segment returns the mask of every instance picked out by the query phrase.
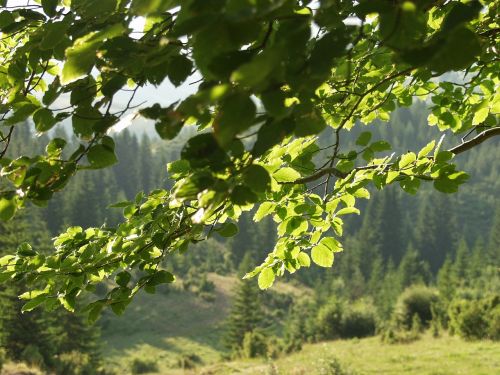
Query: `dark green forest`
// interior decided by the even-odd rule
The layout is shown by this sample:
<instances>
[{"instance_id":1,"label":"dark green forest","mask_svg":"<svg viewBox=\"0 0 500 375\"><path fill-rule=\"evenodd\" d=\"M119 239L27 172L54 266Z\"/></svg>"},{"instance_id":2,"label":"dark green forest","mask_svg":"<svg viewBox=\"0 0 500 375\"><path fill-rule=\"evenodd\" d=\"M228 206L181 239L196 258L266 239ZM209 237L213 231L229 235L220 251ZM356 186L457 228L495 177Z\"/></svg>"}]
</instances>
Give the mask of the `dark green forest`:
<instances>
[{"instance_id":1,"label":"dark green forest","mask_svg":"<svg viewBox=\"0 0 500 375\"><path fill-rule=\"evenodd\" d=\"M259 291L255 281L241 281L236 285L231 312L227 319L227 329L219 333L228 357L240 356L251 357L298 350L304 343L330 339L368 336L380 333L387 341L413 341L426 326L436 332L445 330L469 339L500 339L500 214L499 141L492 140L456 158L456 163L471 173L471 179L457 194L447 195L423 187L415 197L392 186L374 194L360 209L365 214L347 219L344 234L344 252L336 253L333 269L313 267L301 270L286 282L312 291L309 299L277 298L273 291ZM20 244L26 241L46 252L51 252L51 238L68 226L85 227L116 224L121 216L121 208L109 207L116 202L133 199L139 191L149 192L154 187L171 187L165 164L177 159L183 142L183 133L174 141L166 142L145 134L137 135L126 130L114 136L119 163L108 169L80 173L43 208L29 207L9 222L0 222L0 256L13 253ZM72 314L64 310L20 312L23 301L17 298L24 285L8 286L2 284L0 298L0 340L3 357L26 362L64 374L105 374L105 361L101 353L101 338L108 333L101 323L112 316L108 313L94 326L87 324L84 314ZM252 212L247 212L240 222L238 235L228 240L214 233L212 238L197 245L188 253L170 258L165 267L185 276L182 281L186 293L194 293L210 302L213 286L206 276L209 272L241 276L254 265L260 264L277 239L276 224L269 218L254 224ZM398 109L388 123L370 128L374 139L387 139L396 151L419 149L439 135L437 129L427 126L427 111L424 103L418 102L408 109ZM40 153L49 141L49 136L34 137L31 124L17 126L18 133L9 150L13 155ZM96 295L105 294L107 286L104 282L94 290ZM456 144L458 140L451 134L445 138L445 144ZM334 133L323 135L322 141L327 145ZM59 127L50 136L57 136L66 130ZM352 131L352 143L362 130Z\"/></svg>"}]
</instances>

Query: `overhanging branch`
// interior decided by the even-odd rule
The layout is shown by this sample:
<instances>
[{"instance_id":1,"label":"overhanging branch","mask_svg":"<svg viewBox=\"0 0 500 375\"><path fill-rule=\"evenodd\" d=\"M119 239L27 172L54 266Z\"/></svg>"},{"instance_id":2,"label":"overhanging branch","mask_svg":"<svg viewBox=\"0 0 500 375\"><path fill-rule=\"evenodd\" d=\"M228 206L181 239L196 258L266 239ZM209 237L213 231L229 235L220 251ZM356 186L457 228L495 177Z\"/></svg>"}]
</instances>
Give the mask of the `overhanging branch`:
<instances>
[{"instance_id":1,"label":"overhanging branch","mask_svg":"<svg viewBox=\"0 0 500 375\"><path fill-rule=\"evenodd\" d=\"M494 127L489 129L482 132L475 137L452 148L448 150L454 154L459 154L468 150L480 144L490 138L495 136L500 135L500 127Z\"/></svg>"},{"instance_id":2,"label":"overhanging branch","mask_svg":"<svg viewBox=\"0 0 500 375\"><path fill-rule=\"evenodd\" d=\"M480 133L477 136L450 149L448 151L454 154L459 154L464 152L482 143L488 139L496 136L500 135L500 127L494 127ZM317 180L326 175L333 175L339 178L345 178L350 174L341 171L334 167L322 169L315 173L309 176L295 180L296 181L283 183L284 184L305 184ZM356 168L353 170L363 170L381 167L378 165L373 166L368 166ZM388 164L387 167L389 167L393 164Z\"/></svg>"}]
</instances>

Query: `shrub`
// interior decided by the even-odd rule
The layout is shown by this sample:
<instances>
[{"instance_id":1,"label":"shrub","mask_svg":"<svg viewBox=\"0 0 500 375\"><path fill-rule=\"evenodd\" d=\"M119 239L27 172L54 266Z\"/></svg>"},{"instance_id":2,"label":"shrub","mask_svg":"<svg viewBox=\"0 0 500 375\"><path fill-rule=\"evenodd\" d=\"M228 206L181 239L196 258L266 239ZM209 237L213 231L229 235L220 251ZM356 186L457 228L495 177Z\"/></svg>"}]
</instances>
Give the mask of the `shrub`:
<instances>
[{"instance_id":1,"label":"shrub","mask_svg":"<svg viewBox=\"0 0 500 375\"><path fill-rule=\"evenodd\" d=\"M357 373L351 369L346 368L337 358L333 357L332 358L324 359L320 362L321 366L318 372L319 375L356 375Z\"/></svg>"},{"instance_id":2,"label":"shrub","mask_svg":"<svg viewBox=\"0 0 500 375\"><path fill-rule=\"evenodd\" d=\"M0 348L0 374L2 373L2 369L4 364L5 364L6 360L6 353L4 349L2 348Z\"/></svg>"},{"instance_id":3,"label":"shrub","mask_svg":"<svg viewBox=\"0 0 500 375\"><path fill-rule=\"evenodd\" d=\"M494 296L475 300L457 299L453 300L449 307L450 329L450 333L455 333L466 339L472 340L489 338L495 340L500 339L500 296Z\"/></svg>"},{"instance_id":4,"label":"shrub","mask_svg":"<svg viewBox=\"0 0 500 375\"><path fill-rule=\"evenodd\" d=\"M500 340L500 304L498 305L492 309L489 315L489 320L488 337L493 340Z\"/></svg>"},{"instance_id":5,"label":"shrub","mask_svg":"<svg viewBox=\"0 0 500 375\"><path fill-rule=\"evenodd\" d=\"M417 315L424 328L429 327L429 324L433 317L433 305L439 302L438 294L436 290L425 286L413 286L406 289L400 296L396 304L395 313L395 320L398 327L408 330L412 328L412 323L415 315Z\"/></svg>"},{"instance_id":6,"label":"shrub","mask_svg":"<svg viewBox=\"0 0 500 375\"><path fill-rule=\"evenodd\" d=\"M266 357L270 359L275 359L279 357L284 350L284 345L283 341L275 336L271 336L267 341L266 346L267 346Z\"/></svg>"},{"instance_id":7,"label":"shrub","mask_svg":"<svg viewBox=\"0 0 500 375\"><path fill-rule=\"evenodd\" d=\"M374 335L376 331L376 315L374 307L370 304L362 302L347 307L342 315L340 325L340 334L342 338L365 337Z\"/></svg>"},{"instance_id":8,"label":"shrub","mask_svg":"<svg viewBox=\"0 0 500 375\"><path fill-rule=\"evenodd\" d=\"M241 356L244 358L253 358L261 356L265 356L267 353L267 338L262 331L258 330L253 330L255 331L246 332L244 336L241 351Z\"/></svg>"},{"instance_id":9,"label":"shrub","mask_svg":"<svg viewBox=\"0 0 500 375\"><path fill-rule=\"evenodd\" d=\"M133 375L134 374L142 374L152 372L158 372L158 366L156 361L152 360L145 360L137 358L135 358L131 363L130 369Z\"/></svg>"},{"instance_id":10,"label":"shrub","mask_svg":"<svg viewBox=\"0 0 500 375\"><path fill-rule=\"evenodd\" d=\"M375 309L371 304L361 301L352 305L345 305L339 301L334 300L319 309L316 324L317 337L320 339L332 339L343 338L364 337L374 335L376 331L376 316Z\"/></svg>"},{"instance_id":11,"label":"shrub","mask_svg":"<svg viewBox=\"0 0 500 375\"><path fill-rule=\"evenodd\" d=\"M38 347L34 345L28 345L22 352L20 356L21 361L25 362L26 363L31 366L35 366L41 368L45 367L44 357L43 356L40 352Z\"/></svg>"},{"instance_id":12,"label":"shrub","mask_svg":"<svg viewBox=\"0 0 500 375\"><path fill-rule=\"evenodd\" d=\"M77 351L73 351L65 353L58 356L58 359L56 365L57 373L63 375L87 375L94 374L95 372L89 356L88 354L81 353Z\"/></svg>"},{"instance_id":13,"label":"shrub","mask_svg":"<svg viewBox=\"0 0 500 375\"><path fill-rule=\"evenodd\" d=\"M324 339L328 340L340 338L341 336L341 331L342 319L344 312L344 308L341 302L337 300L332 300L325 305L321 307L318 311L316 323L316 327L317 337L320 339Z\"/></svg>"},{"instance_id":14,"label":"shrub","mask_svg":"<svg viewBox=\"0 0 500 375\"><path fill-rule=\"evenodd\" d=\"M382 342L390 344L403 344L413 342L420 338L420 332L413 330L402 329L397 327L393 325L390 325L381 331L381 338Z\"/></svg>"},{"instance_id":15,"label":"shrub","mask_svg":"<svg viewBox=\"0 0 500 375\"><path fill-rule=\"evenodd\" d=\"M179 367L183 369L191 369L195 368L198 364L202 363L201 359L197 354L193 353L184 353L179 357L177 362L178 366Z\"/></svg>"}]
</instances>

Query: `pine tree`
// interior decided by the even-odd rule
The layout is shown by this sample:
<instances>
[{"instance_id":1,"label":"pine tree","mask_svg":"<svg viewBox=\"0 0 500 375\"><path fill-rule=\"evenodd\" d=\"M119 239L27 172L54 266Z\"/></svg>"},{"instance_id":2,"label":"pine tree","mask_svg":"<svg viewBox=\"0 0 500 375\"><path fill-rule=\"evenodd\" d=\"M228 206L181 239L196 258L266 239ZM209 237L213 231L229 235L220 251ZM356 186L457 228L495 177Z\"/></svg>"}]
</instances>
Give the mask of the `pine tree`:
<instances>
[{"instance_id":1,"label":"pine tree","mask_svg":"<svg viewBox=\"0 0 500 375\"><path fill-rule=\"evenodd\" d=\"M398 267L399 283L401 290L403 290L408 287L415 284L427 284L430 278L428 265L421 259L419 255L414 249L412 244L410 243L406 252Z\"/></svg>"},{"instance_id":2,"label":"pine tree","mask_svg":"<svg viewBox=\"0 0 500 375\"><path fill-rule=\"evenodd\" d=\"M234 352L238 351L242 345L245 333L253 331L261 325L263 320L263 313L261 308L259 292L255 284L243 279L237 285L232 302L232 307L226 324L227 328L225 335L225 343L228 348ZM249 254L247 253L240 266L241 271L251 269L250 265L252 262Z\"/></svg>"},{"instance_id":3,"label":"pine tree","mask_svg":"<svg viewBox=\"0 0 500 375\"><path fill-rule=\"evenodd\" d=\"M25 302L17 297L27 288L23 285L18 283L1 284L0 291L0 343L6 350L9 357L18 360L22 359L24 350L30 345L38 351L44 359L46 365L51 366L55 352L53 343L54 339L43 311L39 310L27 313L21 313L21 307ZM47 251L48 243L47 230L37 211L30 212L24 211L9 222L0 222L0 255L15 253L18 246L22 243L28 241L41 252Z\"/></svg>"},{"instance_id":4,"label":"pine tree","mask_svg":"<svg viewBox=\"0 0 500 375\"><path fill-rule=\"evenodd\" d=\"M456 285L456 280L454 279L453 264L452 260L450 255L448 255L445 261L439 271L437 277L437 285L441 295L445 300L450 301L453 297L455 293Z\"/></svg>"},{"instance_id":5,"label":"pine tree","mask_svg":"<svg viewBox=\"0 0 500 375\"><path fill-rule=\"evenodd\" d=\"M500 204L497 205L489 238L488 249L488 260L491 265L496 267L500 267Z\"/></svg>"},{"instance_id":6,"label":"pine tree","mask_svg":"<svg viewBox=\"0 0 500 375\"><path fill-rule=\"evenodd\" d=\"M433 194L429 194L426 198L420 209L417 222L414 231L414 244L422 258L428 263L433 274L436 274L446 259L447 254L451 254L456 245L456 235L457 231L456 218L454 214L452 205L449 198L443 195Z\"/></svg>"},{"instance_id":7,"label":"pine tree","mask_svg":"<svg viewBox=\"0 0 500 375\"><path fill-rule=\"evenodd\" d=\"M467 271L469 267L469 264L468 260L469 256L469 251L466 240L462 238L460 241L456 254L452 269L453 274L453 278L458 286L465 286L471 282L467 279Z\"/></svg>"}]
</instances>

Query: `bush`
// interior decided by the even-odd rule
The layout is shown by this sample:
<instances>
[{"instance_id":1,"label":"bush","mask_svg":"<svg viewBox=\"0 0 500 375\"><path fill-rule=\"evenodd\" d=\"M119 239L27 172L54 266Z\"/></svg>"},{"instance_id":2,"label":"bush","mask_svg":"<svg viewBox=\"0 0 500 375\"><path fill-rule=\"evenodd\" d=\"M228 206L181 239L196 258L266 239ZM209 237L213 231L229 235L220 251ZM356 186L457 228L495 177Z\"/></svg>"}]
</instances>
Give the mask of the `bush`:
<instances>
[{"instance_id":1,"label":"bush","mask_svg":"<svg viewBox=\"0 0 500 375\"><path fill-rule=\"evenodd\" d=\"M487 297L476 300L456 299L452 301L449 308L450 332L455 333L466 339L473 340L485 339L500 340L500 296Z\"/></svg>"},{"instance_id":2,"label":"bush","mask_svg":"<svg viewBox=\"0 0 500 375\"><path fill-rule=\"evenodd\" d=\"M246 332L244 336L241 351L241 356L244 358L253 358L261 356L266 356L267 352L267 337L259 330L253 330L255 331Z\"/></svg>"},{"instance_id":3,"label":"bush","mask_svg":"<svg viewBox=\"0 0 500 375\"><path fill-rule=\"evenodd\" d=\"M413 286L406 289L400 296L396 304L395 313L395 321L399 328L410 330L412 327L414 316L417 315L424 328L427 328L433 317L433 306L439 302L439 297L436 290L425 286Z\"/></svg>"},{"instance_id":4,"label":"bush","mask_svg":"<svg viewBox=\"0 0 500 375\"><path fill-rule=\"evenodd\" d=\"M284 345L283 341L275 336L271 336L267 341L266 346L267 346L266 357L269 359L275 359L279 357L284 350Z\"/></svg>"},{"instance_id":5,"label":"bush","mask_svg":"<svg viewBox=\"0 0 500 375\"><path fill-rule=\"evenodd\" d=\"M352 305L345 305L339 301L333 300L321 308L318 312L316 327L317 337L320 339L332 339L343 338L364 337L374 335L376 331L376 316L375 309L372 305L365 302L359 302Z\"/></svg>"},{"instance_id":6,"label":"bush","mask_svg":"<svg viewBox=\"0 0 500 375\"><path fill-rule=\"evenodd\" d=\"M0 348L0 374L2 373L2 369L4 364L5 364L6 360L6 351L2 348Z\"/></svg>"},{"instance_id":7,"label":"bush","mask_svg":"<svg viewBox=\"0 0 500 375\"><path fill-rule=\"evenodd\" d=\"M156 361L152 360L145 360L137 358L135 358L131 363L130 369L131 369L132 374L142 374L152 372L158 372L158 366Z\"/></svg>"},{"instance_id":8,"label":"bush","mask_svg":"<svg viewBox=\"0 0 500 375\"><path fill-rule=\"evenodd\" d=\"M342 338L365 337L374 335L376 331L376 315L374 307L372 305L361 302L347 307L342 315L340 325L340 334Z\"/></svg>"},{"instance_id":9,"label":"bush","mask_svg":"<svg viewBox=\"0 0 500 375\"><path fill-rule=\"evenodd\" d=\"M94 374L95 371L91 362L90 357L88 354L81 353L77 351L71 351L71 352L60 354L58 358L56 366L58 374L65 375L87 375Z\"/></svg>"},{"instance_id":10,"label":"bush","mask_svg":"<svg viewBox=\"0 0 500 375\"><path fill-rule=\"evenodd\" d=\"M340 301L336 300L332 300L325 305L321 307L318 311L316 322L316 330L318 339L322 339L327 340L336 339L341 337L341 331L342 319L344 312L344 306Z\"/></svg>"},{"instance_id":11,"label":"bush","mask_svg":"<svg viewBox=\"0 0 500 375\"><path fill-rule=\"evenodd\" d=\"M399 328L392 324L387 327L381 331L381 338L382 342L390 344L404 344L414 342L420 338L420 332L415 329L408 330Z\"/></svg>"},{"instance_id":12,"label":"bush","mask_svg":"<svg viewBox=\"0 0 500 375\"><path fill-rule=\"evenodd\" d=\"M39 368L44 368L45 366L44 358L42 354L40 352L38 347L34 345L28 345L22 352L20 356L21 361L22 361L31 366L35 366Z\"/></svg>"},{"instance_id":13,"label":"bush","mask_svg":"<svg viewBox=\"0 0 500 375\"><path fill-rule=\"evenodd\" d=\"M179 357L177 362L178 366L179 367L183 369L191 369L195 368L198 364L202 363L201 359L197 354L193 353L189 353L187 354L183 354Z\"/></svg>"},{"instance_id":14,"label":"bush","mask_svg":"<svg viewBox=\"0 0 500 375\"><path fill-rule=\"evenodd\" d=\"M333 357L333 358L324 359L320 362L321 366L318 372L319 375L356 375L357 373L350 369L345 367L337 358Z\"/></svg>"}]
</instances>

